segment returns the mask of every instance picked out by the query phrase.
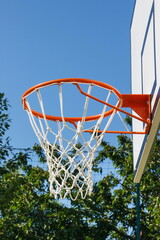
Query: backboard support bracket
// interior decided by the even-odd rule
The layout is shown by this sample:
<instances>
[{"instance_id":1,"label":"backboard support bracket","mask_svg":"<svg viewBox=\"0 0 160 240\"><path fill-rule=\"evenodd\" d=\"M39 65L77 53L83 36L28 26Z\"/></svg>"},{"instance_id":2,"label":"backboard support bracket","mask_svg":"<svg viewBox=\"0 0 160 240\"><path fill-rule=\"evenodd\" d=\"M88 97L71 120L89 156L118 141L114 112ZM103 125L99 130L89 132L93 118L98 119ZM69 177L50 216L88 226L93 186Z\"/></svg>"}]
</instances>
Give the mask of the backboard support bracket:
<instances>
[{"instance_id":1,"label":"backboard support bracket","mask_svg":"<svg viewBox=\"0 0 160 240\"><path fill-rule=\"evenodd\" d=\"M143 119L141 120L148 123L145 130L145 133L148 133L150 128L151 116L151 112L150 110L151 106L150 101L151 103L151 96L148 94L123 94L123 102L121 107L128 107L132 109L137 115Z\"/></svg>"}]
</instances>

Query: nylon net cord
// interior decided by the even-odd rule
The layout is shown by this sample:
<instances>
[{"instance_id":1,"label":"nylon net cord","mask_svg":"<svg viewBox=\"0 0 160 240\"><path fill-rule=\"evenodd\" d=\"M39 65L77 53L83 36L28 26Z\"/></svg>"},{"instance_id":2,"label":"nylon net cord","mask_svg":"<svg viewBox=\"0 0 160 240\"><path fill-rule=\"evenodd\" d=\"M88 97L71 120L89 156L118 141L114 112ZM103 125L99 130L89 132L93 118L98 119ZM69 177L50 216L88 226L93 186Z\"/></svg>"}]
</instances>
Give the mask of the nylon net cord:
<instances>
[{"instance_id":1,"label":"nylon net cord","mask_svg":"<svg viewBox=\"0 0 160 240\"><path fill-rule=\"evenodd\" d=\"M46 156L49 174L50 192L56 198L61 198L63 199L69 196L72 200L76 200L79 195L83 198L92 193L93 182L92 179L92 169L95 152L96 152L101 143L105 133L109 127L114 117L118 110L113 111L105 125L104 129L100 134L98 131L103 120L107 107L105 104L102 109L101 115L94 125L89 128L94 130L90 135L89 132L87 140L84 136L85 131L84 127L90 98L86 96L82 116L82 120L77 123L77 128L69 126L72 124L65 122L63 100L62 85L58 85L59 92L59 96L60 110L62 122L56 120L57 126L56 132L55 130L49 126L50 121L47 120L44 106L40 90L36 90L38 99L42 114L43 114L43 119L38 118L37 122L37 117L33 116L32 112L31 107L28 100L26 98L26 103L29 110L28 114L31 125L37 137L42 148L44 149ZM73 136L69 139L62 133L66 130L72 132ZM90 94L92 90L92 86L93 85L89 84L87 93ZM109 99L112 91L109 91L106 99L107 103ZM52 136L53 143L49 139L49 135L53 135ZM118 115L124 125L125 124L119 113ZM80 145L78 144L81 139L82 144ZM115 105L118 106L118 103Z\"/></svg>"}]
</instances>

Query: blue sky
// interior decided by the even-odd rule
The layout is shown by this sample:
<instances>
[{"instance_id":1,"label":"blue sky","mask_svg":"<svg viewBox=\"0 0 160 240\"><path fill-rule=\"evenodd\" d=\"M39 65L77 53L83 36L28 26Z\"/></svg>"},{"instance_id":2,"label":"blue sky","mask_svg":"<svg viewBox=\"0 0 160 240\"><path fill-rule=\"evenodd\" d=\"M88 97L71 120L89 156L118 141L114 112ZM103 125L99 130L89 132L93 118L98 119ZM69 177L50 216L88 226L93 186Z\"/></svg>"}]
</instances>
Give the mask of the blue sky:
<instances>
[{"instance_id":1,"label":"blue sky","mask_svg":"<svg viewBox=\"0 0 160 240\"><path fill-rule=\"evenodd\" d=\"M102 81L114 86L122 93L130 93L130 27L132 15L134 7L134 0L50 0L8 0L4 1L0 1L0 29L1 33L0 42L0 66L1 92L4 92L9 101L11 106L10 115L12 122L11 128L9 134L12 140L11 142L14 147L31 147L37 140L30 126L27 115L23 110L21 102L21 96L28 88L42 82L54 79L74 77L87 78Z\"/></svg>"}]
</instances>

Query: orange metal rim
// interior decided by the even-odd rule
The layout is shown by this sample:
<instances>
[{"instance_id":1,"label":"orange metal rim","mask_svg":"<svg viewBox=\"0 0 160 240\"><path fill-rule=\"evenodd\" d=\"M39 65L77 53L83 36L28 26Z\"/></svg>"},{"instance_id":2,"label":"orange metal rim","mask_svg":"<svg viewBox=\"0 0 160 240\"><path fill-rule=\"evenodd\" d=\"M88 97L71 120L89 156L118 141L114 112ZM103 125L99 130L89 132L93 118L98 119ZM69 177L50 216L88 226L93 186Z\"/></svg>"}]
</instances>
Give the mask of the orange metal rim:
<instances>
[{"instance_id":1,"label":"orange metal rim","mask_svg":"<svg viewBox=\"0 0 160 240\"><path fill-rule=\"evenodd\" d=\"M122 94L115 88L105 83L99 81L81 78L69 78L65 79L61 79L53 80L36 85L32 87L25 92L22 97L22 102L25 110L29 111L26 100L27 96L28 96L37 90L44 87L66 83L71 83L76 84L80 83L87 84L92 84L100 87L114 92L121 101L122 97ZM82 117L64 117L64 120L67 122L74 123L82 120ZM45 117L47 120L56 121L63 121L62 117L55 116L49 115L46 114ZM99 115L87 116L85 119L85 121L91 121L96 120L101 117L101 114L97 114ZM31 110L32 113L35 117L44 118L44 116L43 114L32 109ZM104 117L106 117L112 114L114 110L114 108L112 108L104 114Z\"/></svg>"},{"instance_id":2,"label":"orange metal rim","mask_svg":"<svg viewBox=\"0 0 160 240\"><path fill-rule=\"evenodd\" d=\"M26 98L27 96L38 89L52 85L67 83L83 83L96 85L106 89L111 90L112 90L120 99L122 95L117 89L110 85L96 80L87 79L83 78L67 78L65 79L61 79L53 80L41 83L34 86L30 88L23 94L22 99Z\"/></svg>"}]
</instances>

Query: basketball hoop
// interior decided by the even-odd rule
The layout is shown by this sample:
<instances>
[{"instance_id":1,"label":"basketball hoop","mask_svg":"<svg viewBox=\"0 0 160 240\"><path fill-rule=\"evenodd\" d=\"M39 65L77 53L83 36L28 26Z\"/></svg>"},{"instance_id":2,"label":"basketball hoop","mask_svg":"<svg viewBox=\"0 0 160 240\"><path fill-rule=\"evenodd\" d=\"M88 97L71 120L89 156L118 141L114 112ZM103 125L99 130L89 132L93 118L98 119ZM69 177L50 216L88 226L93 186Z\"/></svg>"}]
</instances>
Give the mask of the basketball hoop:
<instances>
[{"instance_id":1,"label":"basketball hoop","mask_svg":"<svg viewBox=\"0 0 160 240\"><path fill-rule=\"evenodd\" d=\"M46 155L49 172L50 192L55 198L59 197L63 199L68 196L74 201L79 195L83 198L92 193L92 188L93 184L92 179L92 167L95 154L102 141L105 133L119 133L142 134L149 132L150 122L150 116L149 105L150 99L149 95L140 95L120 94L118 90L111 86L105 83L93 80L76 78L71 78L67 79L60 79L42 83L35 86L26 91L22 96L22 100L24 108L27 112L30 120L31 125ZM76 92L75 96L78 94L84 98L82 116L73 117L67 116L64 113L65 103L63 97L63 89L65 85L73 87ZM123 113L142 121L146 126L144 132L132 132L125 127L127 131L111 131L109 128L115 115L119 116L120 120L124 123L119 113ZM57 97L59 103L51 106L52 111L59 106L59 114L61 115L48 114L44 103L42 91L48 87L56 87L58 92ZM101 110L99 114L88 115L90 101L99 104ZM95 87L104 91L105 91L105 98L101 99L102 98L91 93ZM124 107L131 107L136 113L136 115L131 114L121 109ZM114 96L114 106L109 102L111 95ZM36 105L37 100L38 105L39 111L33 109L32 105ZM37 99L36 101L32 97L33 93ZM100 92L96 89L96 93ZM71 102L74 103L74 98ZM72 91L70 97L72 98Z\"/></svg>"}]
</instances>

